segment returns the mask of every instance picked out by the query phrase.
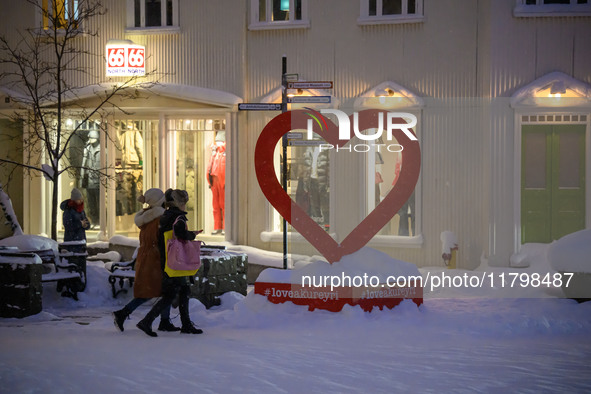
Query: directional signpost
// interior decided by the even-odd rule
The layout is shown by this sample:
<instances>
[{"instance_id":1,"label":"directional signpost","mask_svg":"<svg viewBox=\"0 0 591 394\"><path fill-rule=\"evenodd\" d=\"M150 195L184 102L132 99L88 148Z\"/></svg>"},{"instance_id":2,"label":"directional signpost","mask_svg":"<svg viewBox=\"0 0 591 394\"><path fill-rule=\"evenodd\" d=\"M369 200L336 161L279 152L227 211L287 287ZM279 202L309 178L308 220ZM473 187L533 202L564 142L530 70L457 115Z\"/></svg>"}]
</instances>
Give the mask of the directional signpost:
<instances>
[{"instance_id":1,"label":"directional signpost","mask_svg":"<svg viewBox=\"0 0 591 394\"><path fill-rule=\"evenodd\" d=\"M280 103L242 103L238 104L238 109L241 110L253 110L266 111L281 110L282 108L282 104Z\"/></svg>"},{"instance_id":2,"label":"directional signpost","mask_svg":"<svg viewBox=\"0 0 591 394\"><path fill-rule=\"evenodd\" d=\"M288 97L287 100L288 103L330 103L331 101L331 96L295 96L293 97Z\"/></svg>"},{"instance_id":3,"label":"directional signpost","mask_svg":"<svg viewBox=\"0 0 591 394\"><path fill-rule=\"evenodd\" d=\"M287 82L287 88L290 89L333 89L333 81L295 81L293 82Z\"/></svg>"},{"instance_id":4,"label":"directional signpost","mask_svg":"<svg viewBox=\"0 0 591 394\"><path fill-rule=\"evenodd\" d=\"M287 112L287 103L314 103L319 104L331 103L331 96L301 96L287 97L287 89L333 89L333 81L298 81L300 74L287 74L287 58L284 54L282 58L282 103L244 103L238 104L238 110L243 111L278 111ZM283 190L287 193L287 149L288 145L317 145L322 143L322 140L312 141L302 140L303 133L286 133L282 138L282 153L281 157L282 167L281 181ZM283 268L287 270L287 222L284 218L283 223Z\"/></svg>"}]
</instances>

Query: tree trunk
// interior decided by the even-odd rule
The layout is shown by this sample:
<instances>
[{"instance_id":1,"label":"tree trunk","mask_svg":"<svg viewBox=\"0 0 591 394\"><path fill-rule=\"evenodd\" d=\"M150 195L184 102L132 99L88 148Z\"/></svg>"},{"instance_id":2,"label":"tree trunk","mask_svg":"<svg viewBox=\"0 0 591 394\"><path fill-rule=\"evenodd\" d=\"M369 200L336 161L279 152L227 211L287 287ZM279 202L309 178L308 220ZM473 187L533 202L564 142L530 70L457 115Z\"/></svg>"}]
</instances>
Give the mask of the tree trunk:
<instances>
[{"instance_id":1,"label":"tree trunk","mask_svg":"<svg viewBox=\"0 0 591 394\"><path fill-rule=\"evenodd\" d=\"M51 225L51 238L57 242L57 215L59 207L58 204L58 189L57 184L59 177L54 177L52 181L53 185L52 196L52 202Z\"/></svg>"}]
</instances>

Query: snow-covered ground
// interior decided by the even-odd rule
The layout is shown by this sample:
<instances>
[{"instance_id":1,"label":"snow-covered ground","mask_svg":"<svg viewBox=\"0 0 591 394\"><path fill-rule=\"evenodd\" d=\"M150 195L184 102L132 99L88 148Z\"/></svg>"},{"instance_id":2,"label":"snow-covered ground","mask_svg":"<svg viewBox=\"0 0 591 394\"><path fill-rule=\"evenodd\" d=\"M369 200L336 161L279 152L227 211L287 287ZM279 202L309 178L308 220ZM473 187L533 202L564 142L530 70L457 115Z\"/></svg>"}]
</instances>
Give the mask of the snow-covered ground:
<instances>
[{"instance_id":1,"label":"snow-covered ground","mask_svg":"<svg viewBox=\"0 0 591 394\"><path fill-rule=\"evenodd\" d=\"M206 310L197 300L191 300L191 318L206 331L202 336L160 332L158 338L150 338L134 326L153 303L140 307L126 323L125 332L121 333L114 326L110 312L123 306L131 297L112 298L103 262L88 262L88 289L80 295L80 301L59 297L51 283L44 285L43 313L23 319L0 319L0 392L81 393L131 392L138 393L196 393L388 392L532 392L578 393L591 392L591 302L580 304L563 296L559 288L502 286L499 277L511 278L512 273L525 275L555 273L546 259L547 245L527 245L519 259L530 264L527 268L490 268L484 259L476 271L425 268L420 270L423 276L497 278L495 283L476 288L446 285L435 288L426 287L424 304L419 307L407 300L392 310L364 312L358 307L347 307L339 313L315 311L288 303L277 306L250 292L247 298L235 293L224 294L221 306ZM249 248L249 261L268 261L281 257ZM173 309L173 321L179 326L178 310Z\"/></svg>"}]
</instances>

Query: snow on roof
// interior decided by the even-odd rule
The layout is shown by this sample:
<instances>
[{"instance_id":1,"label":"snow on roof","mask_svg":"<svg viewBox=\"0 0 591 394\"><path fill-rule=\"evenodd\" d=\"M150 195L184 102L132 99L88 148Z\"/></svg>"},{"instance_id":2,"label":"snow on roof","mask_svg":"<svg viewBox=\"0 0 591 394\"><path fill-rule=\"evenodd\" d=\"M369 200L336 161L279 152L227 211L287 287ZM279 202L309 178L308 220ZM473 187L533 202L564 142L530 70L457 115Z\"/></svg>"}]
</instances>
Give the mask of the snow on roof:
<instances>
[{"instance_id":1,"label":"snow on roof","mask_svg":"<svg viewBox=\"0 0 591 394\"><path fill-rule=\"evenodd\" d=\"M231 107L243 101L240 97L228 92L195 86L176 84L156 83L158 84L140 85L130 85L124 89L133 89L167 97L196 102L227 107ZM122 85L121 83L101 83L85 86L68 92L65 96L63 101L67 102L87 99L107 92ZM48 101L44 105L52 105L54 102Z\"/></svg>"},{"instance_id":2,"label":"snow on roof","mask_svg":"<svg viewBox=\"0 0 591 394\"><path fill-rule=\"evenodd\" d=\"M420 108L424 107L424 103L423 99L414 93L400 85L391 81L386 81L377 85L363 93L355 101L354 106L357 108L414 108L412 107Z\"/></svg>"},{"instance_id":3,"label":"snow on roof","mask_svg":"<svg viewBox=\"0 0 591 394\"><path fill-rule=\"evenodd\" d=\"M561 106L578 106L582 105L586 106L591 105L591 86L564 73L556 71L539 78L527 85L517 90L512 96L510 101L511 107L540 105ZM536 97L537 92L547 89L555 84L562 89L571 91L576 97L561 97L559 102L555 98L547 97Z\"/></svg>"}]
</instances>

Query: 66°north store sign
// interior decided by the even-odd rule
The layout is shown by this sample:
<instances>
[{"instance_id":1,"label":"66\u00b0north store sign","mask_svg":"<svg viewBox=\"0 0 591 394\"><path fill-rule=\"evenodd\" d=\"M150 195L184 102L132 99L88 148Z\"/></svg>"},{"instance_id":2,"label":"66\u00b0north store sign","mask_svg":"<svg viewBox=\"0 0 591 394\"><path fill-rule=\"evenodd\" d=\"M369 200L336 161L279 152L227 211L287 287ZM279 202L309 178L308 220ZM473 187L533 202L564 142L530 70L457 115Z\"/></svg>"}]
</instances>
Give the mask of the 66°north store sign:
<instances>
[{"instance_id":1,"label":"66\u00b0north store sign","mask_svg":"<svg viewBox=\"0 0 591 394\"><path fill-rule=\"evenodd\" d=\"M132 44L122 44L107 44L106 49L106 76L140 76L145 75L145 50L144 46Z\"/></svg>"}]
</instances>

